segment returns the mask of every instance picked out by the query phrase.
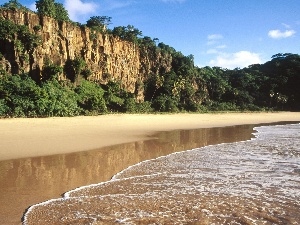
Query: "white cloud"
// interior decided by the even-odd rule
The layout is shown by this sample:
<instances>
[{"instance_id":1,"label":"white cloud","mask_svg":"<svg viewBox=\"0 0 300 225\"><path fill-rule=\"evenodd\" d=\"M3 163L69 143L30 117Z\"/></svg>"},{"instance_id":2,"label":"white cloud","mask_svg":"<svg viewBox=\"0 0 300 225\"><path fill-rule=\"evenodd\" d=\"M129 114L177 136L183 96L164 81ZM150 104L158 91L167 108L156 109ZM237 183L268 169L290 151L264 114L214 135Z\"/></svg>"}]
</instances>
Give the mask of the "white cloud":
<instances>
[{"instance_id":1,"label":"white cloud","mask_svg":"<svg viewBox=\"0 0 300 225\"><path fill-rule=\"evenodd\" d=\"M288 24L284 23L281 24L287 29L290 29L292 27Z\"/></svg>"},{"instance_id":2,"label":"white cloud","mask_svg":"<svg viewBox=\"0 0 300 225\"><path fill-rule=\"evenodd\" d=\"M293 30L287 30L283 31L277 30L271 30L268 32L268 36L274 39L279 39L291 37L297 32Z\"/></svg>"},{"instance_id":3,"label":"white cloud","mask_svg":"<svg viewBox=\"0 0 300 225\"><path fill-rule=\"evenodd\" d=\"M223 53L219 50L227 48L227 45L219 45L213 48L208 49L206 52L206 54L221 54Z\"/></svg>"},{"instance_id":4,"label":"white cloud","mask_svg":"<svg viewBox=\"0 0 300 225\"><path fill-rule=\"evenodd\" d=\"M227 45L220 45L215 47L218 49L223 49L227 48Z\"/></svg>"},{"instance_id":5,"label":"white cloud","mask_svg":"<svg viewBox=\"0 0 300 225\"><path fill-rule=\"evenodd\" d=\"M223 39L223 36L220 34L210 34L212 35L208 35L207 38L207 45L212 45L217 44L219 40Z\"/></svg>"},{"instance_id":6,"label":"white cloud","mask_svg":"<svg viewBox=\"0 0 300 225\"><path fill-rule=\"evenodd\" d=\"M219 54L220 53L217 49L211 48L213 49L208 49L206 52L206 54Z\"/></svg>"},{"instance_id":7,"label":"white cloud","mask_svg":"<svg viewBox=\"0 0 300 225\"><path fill-rule=\"evenodd\" d=\"M83 16L84 16L95 12L97 8L97 4L96 4L92 2L82 2L82 0L65 0L64 5L69 14L70 19L74 21L78 21L82 15Z\"/></svg>"},{"instance_id":8,"label":"white cloud","mask_svg":"<svg viewBox=\"0 0 300 225\"><path fill-rule=\"evenodd\" d=\"M212 35L208 35L207 38L209 40L216 40L223 39L223 36L220 34L210 34Z\"/></svg>"},{"instance_id":9,"label":"white cloud","mask_svg":"<svg viewBox=\"0 0 300 225\"><path fill-rule=\"evenodd\" d=\"M219 55L214 59L209 62L210 66L216 66L224 68L233 69L239 67L239 68L243 68L248 66L254 64L262 63L262 61L259 54L250 52L248 51L238 51L240 52L230 53L219 53Z\"/></svg>"}]
</instances>

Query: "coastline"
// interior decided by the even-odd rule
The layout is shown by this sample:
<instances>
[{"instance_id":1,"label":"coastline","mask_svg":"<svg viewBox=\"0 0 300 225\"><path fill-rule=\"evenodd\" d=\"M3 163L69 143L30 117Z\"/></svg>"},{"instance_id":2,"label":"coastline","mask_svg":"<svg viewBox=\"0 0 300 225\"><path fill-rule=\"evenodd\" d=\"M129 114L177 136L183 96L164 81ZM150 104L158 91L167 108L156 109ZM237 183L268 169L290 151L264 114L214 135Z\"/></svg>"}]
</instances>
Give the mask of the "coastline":
<instances>
[{"instance_id":1,"label":"coastline","mask_svg":"<svg viewBox=\"0 0 300 225\"><path fill-rule=\"evenodd\" d=\"M261 112L257 113L227 113L205 114L115 114L90 117L34 118L26 118L0 119L0 131L1 135L0 148L0 161L12 159L31 157L53 155L91 150L109 146L137 141L141 141L155 138L154 134L158 132L165 131L232 126L236 125L268 123L286 121L290 122L295 121L300 121L300 112Z\"/></svg>"},{"instance_id":2,"label":"coastline","mask_svg":"<svg viewBox=\"0 0 300 225\"><path fill-rule=\"evenodd\" d=\"M60 220L82 224L92 221L96 224L112 223L116 221L135 221L142 225L157 221L168 224L189 221L204 224L216 222L228 223L232 221L257 221L275 221L279 223L283 221L299 221L297 201L293 195L283 195L283 197L289 199L293 207L286 207L286 203L276 205L276 200L272 206L267 202L278 192L268 192L269 188L264 188L268 183L270 169L269 160L267 164L262 163L268 155L273 163L283 163L272 154L283 154L276 150L270 154L269 144L275 148L281 141L271 131L271 141L274 135L275 142L265 142L261 139L262 143L261 147L266 151L262 153L256 138L248 141L234 142L220 142L229 144L206 145L201 149L179 152L163 157L153 158L153 160L147 160L128 167L111 180L95 184L91 184L74 189L65 193L63 198L48 200L31 206L24 216L24 224L44 224L45 220L55 224ZM241 178L242 182L234 190L241 194L228 195L227 185L231 184L230 193ZM263 168L257 170L258 175L253 177L251 174L255 172L255 165L252 169L249 158ZM277 210L274 215L268 208L277 208L285 217L278 217ZM241 132L236 128L235 132L225 132L224 134L232 137ZM219 136L220 132L214 132L214 134L205 136L215 139ZM253 125L232 126L231 128L242 127L253 127ZM251 183L256 176L259 188L258 190L255 183ZM281 171L290 174L294 167L290 165L282 165L292 167L292 170ZM232 180L232 174L236 172L236 181ZM228 152L223 157L219 155L222 151ZM285 146L290 141L284 136L286 143L281 144ZM277 179L272 179L276 183L269 185L275 188ZM226 172L230 179L223 179ZM260 179L264 172L267 179ZM248 187L243 180L249 180ZM205 175L208 175L208 180L204 182ZM256 194L266 190L266 194ZM185 136L183 130L181 134L180 138ZM201 137L200 133L192 137ZM257 196L263 196L261 202ZM222 183L225 187L218 189ZM291 150L290 154L298 154ZM215 179L220 179L220 182L215 182ZM251 203L252 209L248 210ZM295 143L299 142L296 137ZM255 154L258 159L254 160ZM281 198L283 193L279 192ZM265 203L263 209L260 207ZM216 149L211 152L211 148ZM281 190L281 185L277 188ZM249 195L251 189L253 193Z\"/></svg>"}]
</instances>

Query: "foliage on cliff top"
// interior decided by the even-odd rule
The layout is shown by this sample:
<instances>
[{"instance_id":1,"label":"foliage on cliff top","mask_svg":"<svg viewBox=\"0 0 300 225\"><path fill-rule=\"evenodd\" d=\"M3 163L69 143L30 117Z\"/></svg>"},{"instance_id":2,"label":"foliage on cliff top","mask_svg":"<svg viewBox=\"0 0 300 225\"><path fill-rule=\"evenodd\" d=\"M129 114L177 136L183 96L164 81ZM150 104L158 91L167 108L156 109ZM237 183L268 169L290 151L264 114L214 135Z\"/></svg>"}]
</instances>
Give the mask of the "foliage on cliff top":
<instances>
[{"instance_id":1,"label":"foliage on cliff top","mask_svg":"<svg viewBox=\"0 0 300 225\"><path fill-rule=\"evenodd\" d=\"M53 18L59 21L70 21L69 17L68 12L64 7L63 4L55 2L54 0L36 0L36 3L37 13L43 16L48 16Z\"/></svg>"},{"instance_id":2,"label":"foliage on cliff top","mask_svg":"<svg viewBox=\"0 0 300 225\"><path fill-rule=\"evenodd\" d=\"M246 68L230 70L217 67L209 67L199 68L194 65L193 55L186 56L164 43L156 44L157 40L146 36L142 37L142 32L132 26L114 28L110 33L124 40L133 42L139 45L141 54L145 54L149 60L155 59L158 54L170 55L171 67L168 71L162 69L158 66L155 71L142 78L137 88L144 90L145 102L139 103L135 102L136 93L129 93L122 86L121 82L111 79L105 84L96 84L86 80L90 73L85 61L80 57L70 60L62 67L47 63L41 69L42 79L35 82L28 75L18 71L16 75L9 76L5 71L5 51L4 46L8 43L14 43L17 50L23 54L30 52L39 44L39 38L35 34L31 34L26 26L15 24L8 20L0 19L0 116L22 117L27 116L71 116L83 114L99 114L109 112L149 112L153 111L166 112L191 111L222 110L263 110L267 109L286 110L300 110L300 56L296 54L277 54L267 63L260 65L252 65ZM100 17L95 17L96 21L88 23L92 26L101 27L103 22ZM69 79L65 81L58 80L62 73ZM55 13L55 7L50 7ZM53 0L48 2L56 3Z\"/></svg>"},{"instance_id":3,"label":"foliage on cliff top","mask_svg":"<svg viewBox=\"0 0 300 225\"><path fill-rule=\"evenodd\" d=\"M1 4L1 8L4 9L15 10L13 11L18 10L31 11L31 10L24 6L19 3L18 0L9 0L8 2L3 4L2 6Z\"/></svg>"}]
</instances>

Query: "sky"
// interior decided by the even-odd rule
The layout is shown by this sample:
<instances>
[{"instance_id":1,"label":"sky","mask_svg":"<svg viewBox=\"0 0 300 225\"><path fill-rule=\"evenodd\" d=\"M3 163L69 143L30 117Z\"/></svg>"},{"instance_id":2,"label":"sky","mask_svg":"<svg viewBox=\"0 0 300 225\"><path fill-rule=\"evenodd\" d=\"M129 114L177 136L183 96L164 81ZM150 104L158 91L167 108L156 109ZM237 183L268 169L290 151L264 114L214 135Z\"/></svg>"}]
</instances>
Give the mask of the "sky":
<instances>
[{"instance_id":1,"label":"sky","mask_svg":"<svg viewBox=\"0 0 300 225\"><path fill-rule=\"evenodd\" d=\"M111 27L132 25L141 31L143 35L159 39L159 41L172 47L186 55L193 54L195 65L199 67L210 66L216 66L229 69L242 68L258 63L262 64L270 60L272 56L278 53L289 53L300 54L300 0L55 0L63 4L69 13L71 20L85 24L91 16L107 16L112 17ZM35 10L35 0L18 0L23 5ZM0 0L1 5L9 0Z\"/></svg>"}]
</instances>

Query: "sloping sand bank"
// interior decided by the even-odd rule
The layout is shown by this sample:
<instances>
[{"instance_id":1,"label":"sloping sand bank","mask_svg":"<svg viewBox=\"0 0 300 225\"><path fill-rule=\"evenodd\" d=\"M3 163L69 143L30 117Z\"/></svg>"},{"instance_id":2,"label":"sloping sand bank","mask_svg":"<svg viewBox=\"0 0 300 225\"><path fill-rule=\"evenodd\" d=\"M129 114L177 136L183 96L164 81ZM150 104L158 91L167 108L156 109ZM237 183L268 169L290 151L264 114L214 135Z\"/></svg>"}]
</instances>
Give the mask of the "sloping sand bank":
<instances>
[{"instance_id":1,"label":"sloping sand bank","mask_svg":"<svg viewBox=\"0 0 300 225\"><path fill-rule=\"evenodd\" d=\"M183 129L191 129L200 128L219 127L243 124L251 124L266 123L284 121L300 121L300 112L282 112L278 113L232 113L210 114L187 114L131 115L106 115L94 117L53 118L25 119L0 119L0 132L1 136L0 147L0 161L10 159L49 155L90 150L112 145L148 139L156 132Z\"/></svg>"}]
</instances>

